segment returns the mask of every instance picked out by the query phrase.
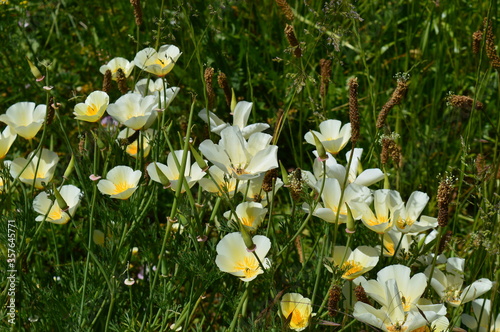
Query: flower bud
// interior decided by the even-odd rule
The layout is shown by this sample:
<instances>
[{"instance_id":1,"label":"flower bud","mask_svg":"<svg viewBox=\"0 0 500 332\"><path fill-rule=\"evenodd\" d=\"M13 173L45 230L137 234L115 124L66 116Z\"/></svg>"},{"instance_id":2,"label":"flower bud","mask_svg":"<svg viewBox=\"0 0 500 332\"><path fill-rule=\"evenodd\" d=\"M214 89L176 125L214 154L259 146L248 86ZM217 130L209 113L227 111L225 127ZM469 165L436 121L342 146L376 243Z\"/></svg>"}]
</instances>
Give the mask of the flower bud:
<instances>
[{"instance_id":1,"label":"flower bud","mask_svg":"<svg viewBox=\"0 0 500 332\"><path fill-rule=\"evenodd\" d=\"M348 204L346 204L347 210L348 214L347 212L346 230L347 233L351 234L355 232L355 222L350 208Z\"/></svg>"},{"instance_id":2,"label":"flower bud","mask_svg":"<svg viewBox=\"0 0 500 332\"><path fill-rule=\"evenodd\" d=\"M74 169L75 159L74 153L71 157L70 161L64 173L63 177L64 179L68 179Z\"/></svg>"},{"instance_id":3,"label":"flower bud","mask_svg":"<svg viewBox=\"0 0 500 332\"><path fill-rule=\"evenodd\" d=\"M203 158L201 154L190 144L190 150L196 162L200 168L204 171L208 170L208 166L206 162Z\"/></svg>"},{"instance_id":4,"label":"flower bud","mask_svg":"<svg viewBox=\"0 0 500 332\"><path fill-rule=\"evenodd\" d=\"M247 248L247 251L252 252L256 249L256 245L254 244L251 236L248 232L243 224L244 223L239 222L239 229L245 244Z\"/></svg>"},{"instance_id":5,"label":"flower bud","mask_svg":"<svg viewBox=\"0 0 500 332\"><path fill-rule=\"evenodd\" d=\"M323 145L316 135L315 135L313 131L311 131L311 133L313 136L315 143L316 148L318 155L318 159L323 162L324 160L325 162L328 158L328 156L325 149Z\"/></svg>"},{"instance_id":6,"label":"flower bud","mask_svg":"<svg viewBox=\"0 0 500 332\"><path fill-rule=\"evenodd\" d=\"M57 202L60 208L64 211L68 211L69 207L57 188L53 182L53 192Z\"/></svg>"},{"instance_id":7,"label":"flower bud","mask_svg":"<svg viewBox=\"0 0 500 332\"><path fill-rule=\"evenodd\" d=\"M37 83L38 82L43 80L45 76L43 75L42 74L36 66L30 61L28 57L26 57L27 60L29 64L30 68L31 71L33 75L36 79Z\"/></svg>"},{"instance_id":8,"label":"flower bud","mask_svg":"<svg viewBox=\"0 0 500 332\"><path fill-rule=\"evenodd\" d=\"M235 94L234 89L231 89L232 95L231 99L231 103L230 108L231 112L233 112L237 104L237 99Z\"/></svg>"}]
</instances>

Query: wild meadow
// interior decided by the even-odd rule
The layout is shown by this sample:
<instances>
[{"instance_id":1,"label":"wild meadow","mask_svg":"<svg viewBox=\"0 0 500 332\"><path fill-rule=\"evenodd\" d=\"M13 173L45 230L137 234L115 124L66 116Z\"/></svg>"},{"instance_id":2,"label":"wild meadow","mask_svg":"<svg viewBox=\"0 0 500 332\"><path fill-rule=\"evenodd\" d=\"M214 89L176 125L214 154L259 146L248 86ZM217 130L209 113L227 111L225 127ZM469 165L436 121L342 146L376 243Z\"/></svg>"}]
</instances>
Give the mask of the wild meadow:
<instances>
[{"instance_id":1,"label":"wild meadow","mask_svg":"<svg viewBox=\"0 0 500 332\"><path fill-rule=\"evenodd\" d=\"M0 1L0 247L1 251L0 326L5 331L500 331L500 197L500 101L498 40L500 31L498 2L453 0L335 1L303 0L221 1L144 0L116 1Z\"/></svg>"}]
</instances>

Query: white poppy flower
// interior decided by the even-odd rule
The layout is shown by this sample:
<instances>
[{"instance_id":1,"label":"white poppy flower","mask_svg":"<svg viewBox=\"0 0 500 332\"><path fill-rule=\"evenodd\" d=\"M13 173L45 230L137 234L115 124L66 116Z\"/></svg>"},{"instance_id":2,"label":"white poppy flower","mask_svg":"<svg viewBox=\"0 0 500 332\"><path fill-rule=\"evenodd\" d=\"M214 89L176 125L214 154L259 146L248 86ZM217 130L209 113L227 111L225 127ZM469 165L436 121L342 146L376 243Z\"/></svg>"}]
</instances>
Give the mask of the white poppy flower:
<instances>
[{"instance_id":1,"label":"white poppy flower","mask_svg":"<svg viewBox=\"0 0 500 332\"><path fill-rule=\"evenodd\" d=\"M7 154L10 148L17 137L17 135L13 129L9 126L6 126L2 133L1 131L0 134L0 160L4 158Z\"/></svg>"},{"instance_id":2,"label":"white poppy flower","mask_svg":"<svg viewBox=\"0 0 500 332\"><path fill-rule=\"evenodd\" d=\"M335 246L333 253L333 257L328 260L333 261L333 265L339 266L343 273L342 278L348 280L352 280L373 269L377 264L379 260L379 251L375 248L367 246L359 246L354 251L347 247L343 246ZM333 271L330 266L326 265L326 267L331 273Z\"/></svg>"},{"instance_id":3,"label":"white poppy flower","mask_svg":"<svg viewBox=\"0 0 500 332\"><path fill-rule=\"evenodd\" d=\"M134 89L134 93L138 93L144 96L148 95L152 95L156 96L159 103L159 107L163 109L167 108L176 96L181 89L178 87L169 87L165 89L163 83L164 83L162 78L158 78L156 81L149 79L142 79L137 82ZM146 91L146 84L148 84L148 87Z\"/></svg>"},{"instance_id":4,"label":"white poppy flower","mask_svg":"<svg viewBox=\"0 0 500 332\"><path fill-rule=\"evenodd\" d=\"M312 314L312 309L311 300L302 296L301 294L297 293L287 293L282 296L280 303L281 312L283 316L288 323L289 328L296 331L301 331L308 327L310 323L310 318L316 314Z\"/></svg>"},{"instance_id":5,"label":"white poppy flower","mask_svg":"<svg viewBox=\"0 0 500 332\"><path fill-rule=\"evenodd\" d=\"M463 258L453 257L454 258L449 258L446 264L446 274L436 268L433 271L431 285L441 298L442 300L447 302L452 306L456 307L473 300L487 292L492 288L493 284L488 278L481 278L463 289L464 277L464 267L465 261ZM429 266L425 271L426 276L430 275L432 266Z\"/></svg>"},{"instance_id":6,"label":"white poppy flower","mask_svg":"<svg viewBox=\"0 0 500 332\"><path fill-rule=\"evenodd\" d=\"M121 199L123 200L127 199L134 193L138 186L139 181L141 177L142 173L139 169L135 171L131 168L127 166L116 166L108 172L105 179L101 179L97 185L98 188L101 193L106 195L110 195L111 198Z\"/></svg>"},{"instance_id":7,"label":"white poppy flower","mask_svg":"<svg viewBox=\"0 0 500 332\"><path fill-rule=\"evenodd\" d=\"M72 185L65 185L58 189L61 196L68 206L67 210L63 210L59 205L58 201L50 199L48 194L44 191L38 194L33 201L33 209L41 215L36 217L36 221L43 221L44 219L49 222L57 224L66 224L74 214L81 200L82 194L80 189Z\"/></svg>"},{"instance_id":8,"label":"white poppy flower","mask_svg":"<svg viewBox=\"0 0 500 332\"><path fill-rule=\"evenodd\" d=\"M250 231L255 231L260 225L264 219L267 213L268 209L263 207L262 204L255 202L244 202L237 205L235 210L236 215L230 211L224 212L224 218L232 220L238 223L240 222Z\"/></svg>"},{"instance_id":9,"label":"white poppy flower","mask_svg":"<svg viewBox=\"0 0 500 332\"><path fill-rule=\"evenodd\" d=\"M160 47L158 52L153 48L148 47L138 52L135 57L134 60L135 65L145 71L156 75L162 77L169 73L173 68L177 60L182 53L180 52L179 48L173 45L164 45Z\"/></svg>"},{"instance_id":10,"label":"white poppy flower","mask_svg":"<svg viewBox=\"0 0 500 332\"><path fill-rule=\"evenodd\" d=\"M252 240L256 247L254 252L250 252L248 251L242 236L240 232L233 232L235 233L230 233L223 237L217 245L216 250L217 252L216 263L221 271L229 273L238 277L243 281L248 282L254 279L260 274L264 273L262 267L267 270L270 266L270 261L265 257L269 251L271 246L271 241L266 236L260 235L255 235ZM261 267L255 256L256 254L263 266Z\"/></svg>"},{"instance_id":11,"label":"white poppy flower","mask_svg":"<svg viewBox=\"0 0 500 332\"><path fill-rule=\"evenodd\" d=\"M150 152L151 147L150 143L154 136L156 132L152 129L148 129L142 132L138 135L142 136L139 139L139 137L130 144L125 147L125 152L133 158L137 158L139 143L139 141L142 141L142 145L143 155L144 158L148 156ZM117 139L120 144L120 139L124 139L130 137L136 133L136 131L130 128L126 128L119 132Z\"/></svg>"},{"instance_id":12,"label":"white poppy flower","mask_svg":"<svg viewBox=\"0 0 500 332\"><path fill-rule=\"evenodd\" d=\"M158 173L158 168L170 182L170 188L175 191L178 186L178 182L180 178L180 172L179 168L182 160L184 151L182 150L177 150L167 156L167 165L158 162L154 162L148 165L147 170L151 179L157 182L162 183L161 177ZM184 171L184 176L190 188L206 174L195 161L191 166L191 153L187 150L187 158L186 167ZM184 192L186 189L183 185L181 192ZM176 163L175 157L178 161Z\"/></svg>"},{"instance_id":13,"label":"white poppy flower","mask_svg":"<svg viewBox=\"0 0 500 332\"><path fill-rule=\"evenodd\" d=\"M500 331L500 313L497 314L496 319L493 315L491 303L490 299L477 299L472 302L472 306L474 317L470 315L466 314L462 314L462 320L463 324L467 326L471 331L478 332L496 332Z\"/></svg>"},{"instance_id":14,"label":"white poppy flower","mask_svg":"<svg viewBox=\"0 0 500 332\"><path fill-rule=\"evenodd\" d=\"M257 177L262 173L274 168L278 168L277 155L277 146L269 144L273 136L262 133L253 133L246 142L239 128L236 126L233 127L228 127L221 131L221 139L217 145L210 140L205 140L200 144L199 149L206 158L226 173L240 180L246 180Z\"/></svg>"},{"instance_id":15,"label":"white poppy flower","mask_svg":"<svg viewBox=\"0 0 500 332\"><path fill-rule=\"evenodd\" d=\"M135 130L143 129L155 110L157 104L156 96L149 96L143 97L137 93L130 93L122 96L114 103L109 105L107 111L114 119L128 127Z\"/></svg>"},{"instance_id":16,"label":"white poppy flower","mask_svg":"<svg viewBox=\"0 0 500 332\"><path fill-rule=\"evenodd\" d=\"M116 81L117 79L117 75L118 69L122 69L123 73L124 73L125 77L129 77L134 67L134 62L130 62L126 59L122 57L116 57L112 59L105 65L102 65L99 70L102 74L105 74L107 70L110 70L112 74L112 79Z\"/></svg>"},{"instance_id":17,"label":"white poppy flower","mask_svg":"<svg viewBox=\"0 0 500 332\"><path fill-rule=\"evenodd\" d=\"M74 114L76 119L89 122L97 122L103 115L109 103L109 97L107 93L102 91L94 91L87 97L84 103L80 103L75 106L73 114Z\"/></svg>"},{"instance_id":18,"label":"white poppy flower","mask_svg":"<svg viewBox=\"0 0 500 332\"><path fill-rule=\"evenodd\" d=\"M388 189L379 189L374 192L374 199L373 203L374 207L373 212L367 203L359 202L352 202L349 207L353 208L361 214L361 219L364 225L371 230L380 234L385 233L392 229L394 223L393 218L393 207L388 197L392 191Z\"/></svg>"},{"instance_id":19,"label":"white poppy flower","mask_svg":"<svg viewBox=\"0 0 500 332\"><path fill-rule=\"evenodd\" d=\"M248 119L250 115L253 103L245 101L241 101L237 103L233 112L233 126L239 127L241 131L244 138L247 139L254 133L261 132L266 129L270 127L267 123L258 123L247 125ZM219 135L221 131L231 124L226 123L216 116L213 112L203 109L198 114L204 121L210 124L210 130L215 133ZM208 112L208 118L206 117Z\"/></svg>"},{"instance_id":20,"label":"white poppy flower","mask_svg":"<svg viewBox=\"0 0 500 332\"><path fill-rule=\"evenodd\" d=\"M10 168L10 174L14 179L18 178L22 182L29 185L34 185L37 189L41 189L44 187L42 183L48 184L51 180L54 174L59 158L56 153L43 148L36 156L33 151L29 154L27 159L23 158L17 158L12 161L6 161L6 165Z\"/></svg>"},{"instance_id":21,"label":"white poppy flower","mask_svg":"<svg viewBox=\"0 0 500 332\"><path fill-rule=\"evenodd\" d=\"M31 139L36 136L36 135L42 126L46 116L46 105L40 105L36 106L34 102L18 102L8 108L5 114L0 115L0 121L6 123L18 135L26 139Z\"/></svg>"},{"instance_id":22,"label":"white poppy flower","mask_svg":"<svg viewBox=\"0 0 500 332\"><path fill-rule=\"evenodd\" d=\"M341 121L337 120L331 120L331 119L322 122L319 126L320 128L320 132L314 131L305 133L304 139L310 144L315 145L313 134L313 132L323 145L326 151L334 155L338 153L348 142L351 136L351 123L346 123L343 127Z\"/></svg>"},{"instance_id":23,"label":"white poppy flower","mask_svg":"<svg viewBox=\"0 0 500 332\"><path fill-rule=\"evenodd\" d=\"M214 165L209 168L208 174L209 172L210 177L206 177L199 180L199 183L203 190L222 196L226 194L231 198L234 196L235 191L238 180L234 178L229 176L217 166ZM244 185L247 181L239 181L239 186Z\"/></svg>"},{"instance_id":24,"label":"white poppy flower","mask_svg":"<svg viewBox=\"0 0 500 332\"><path fill-rule=\"evenodd\" d=\"M347 220L348 212L346 204L350 207L353 218L357 220L361 218L361 214L353 204L355 202L371 202L372 197L370 191L367 187L354 184L350 184L344 189L345 191L343 197L342 194L342 189L337 179L331 178L326 178L322 194L322 204L318 204L313 214L314 215L330 223L335 223L337 214L339 214L338 223L345 223ZM321 179L315 187L320 187ZM308 210L309 206L305 204L303 207ZM342 203L340 200L341 196L342 196Z\"/></svg>"},{"instance_id":25,"label":"white poppy flower","mask_svg":"<svg viewBox=\"0 0 500 332\"><path fill-rule=\"evenodd\" d=\"M413 192L410 196L406 204L403 204L400 194L396 191L392 191L390 195L391 204L395 207L393 215L393 221L400 232L407 233L417 233L425 231L431 228L436 228L438 223L436 218L427 216L420 216L427 203L429 200L429 196L425 193L418 191Z\"/></svg>"},{"instance_id":26,"label":"white poppy flower","mask_svg":"<svg viewBox=\"0 0 500 332\"><path fill-rule=\"evenodd\" d=\"M354 307L354 311L353 315L357 320L371 325L384 331L412 331L423 327L446 314L446 307L442 304L433 305L429 304L416 306L416 303L425 289L426 285L426 277L421 273L409 278L410 268L400 265L394 266L389 266L379 271L377 280L372 280L366 281L362 276L360 282L368 295L376 300L382 307L377 309L363 302L357 302Z\"/></svg>"}]
</instances>

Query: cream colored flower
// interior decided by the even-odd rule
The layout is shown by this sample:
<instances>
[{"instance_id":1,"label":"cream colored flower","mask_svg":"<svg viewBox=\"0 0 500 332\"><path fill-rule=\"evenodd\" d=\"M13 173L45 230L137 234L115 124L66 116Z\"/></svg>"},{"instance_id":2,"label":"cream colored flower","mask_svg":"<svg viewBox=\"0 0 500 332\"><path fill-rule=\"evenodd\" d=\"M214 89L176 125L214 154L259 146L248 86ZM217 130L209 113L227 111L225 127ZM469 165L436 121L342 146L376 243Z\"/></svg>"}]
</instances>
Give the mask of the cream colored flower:
<instances>
[{"instance_id":1,"label":"cream colored flower","mask_svg":"<svg viewBox=\"0 0 500 332\"><path fill-rule=\"evenodd\" d=\"M238 180L225 174L220 168L214 165L210 167L208 172L211 177L206 177L199 180L200 186L206 191L216 194L220 196L227 194L230 198L234 196L235 191ZM247 181L239 181L239 185L243 184Z\"/></svg>"},{"instance_id":2,"label":"cream colored flower","mask_svg":"<svg viewBox=\"0 0 500 332\"><path fill-rule=\"evenodd\" d=\"M240 232L233 232L235 233L230 233L223 237L217 245L216 250L217 252L216 263L221 271L229 273L238 277L243 281L248 282L254 279L260 274L265 273L261 268L268 269L270 266L270 261L265 257L269 251L271 246L271 242L267 237L260 235L256 235L251 239L256 246L254 253L248 251L242 236ZM255 255L256 255L260 259L258 261ZM261 267L259 261L264 265Z\"/></svg>"},{"instance_id":3,"label":"cream colored flower","mask_svg":"<svg viewBox=\"0 0 500 332\"><path fill-rule=\"evenodd\" d=\"M245 101L241 101L237 103L233 112L233 126L239 127L241 131L244 138L248 139L253 133L260 132L270 127L267 123L258 123L247 125L248 119L250 115L252 108L253 103ZM216 116L213 112L204 109L199 112L198 116L204 120L205 122L210 124L210 130L215 133L219 135L222 130L231 125L226 123Z\"/></svg>"},{"instance_id":4,"label":"cream colored flower","mask_svg":"<svg viewBox=\"0 0 500 332\"><path fill-rule=\"evenodd\" d=\"M425 193L418 191L413 192L410 196L406 204L404 204L398 192L393 190L391 193L392 206L395 206L393 217L396 226L400 232L407 233L416 233L425 231L429 229L437 227L438 223L436 218L423 215L420 216L427 203L429 200L429 196Z\"/></svg>"},{"instance_id":5,"label":"cream colored flower","mask_svg":"<svg viewBox=\"0 0 500 332\"><path fill-rule=\"evenodd\" d=\"M137 189L140 178L141 178L142 172L138 170L135 171L131 168L127 166L116 166L108 172L105 179L101 179L97 185L102 194L108 195L112 198L120 199L124 200L129 198L135 191Z\"/></svg>"},{"instance_id":6,"label":"cream colored flower","mask_svg":"<svg viewBox=\"0 0 500 332\"><path fill-rule=\"evenodd\" d=\"M125 77L129 77L134 67L134 62L130 62L126 59L122 57L116 57L112 59L105 65L102 65L99 70L102 74L105 74L107 70L110 70L112 74L112 79L116 81L117 79L117 75L118 69L122 69L123 73L124 73Z\"/></svg>"},{"instance_id":7,"label":"cream colored flower","mask_svg":"<svg viewBox=\"0 0 500 332\"><path fill-rule=\"evenodd\" d=\"M447 302L452 306L456 307L473 300L487 292L492 288L493 284L488 278L481 278L463 289L464 277L464 267L465 261L463 258L453 257L447 260L446 267L446 274L435 268L432 275L431 285L441 298L442 300ZM425 271L425 275L429 276L432 268L430 265Z\"/></svg>"},{"instance_id":8,"label":"cream colored flower","mask_svg":"<svg viewBox=\"0 0 500 332\"><path fill-rule=\"evenodd\" d=\"M140 140L142 143L143 156L144 158L148 156L150 152L151 147L150 143L153 138L155 133L153 129L149 129L140 132L140 136L136 139L130 144L126 145L125 152L133 158L137 158L139 143ZM129 128L125 128L119 133L117 138L120 145L121 140L128 138L134 135L137 132L134 130Z\"/></svg>"},{"instance_id":9,"label":"cream colored flower","mask_svg":"<svg viewBox=\"0 0 500 332\"><path fill-rule=\"evenodd\" d=\"M344 195L342 196L342 190L336 178L326 178L322 194L322 200L323 204L318 204L313 214L314 215L330 223L335 223L337 219L337 214L339 214L338 221L340 223L346 223L348 214L347 205L350 207L352 215L355 220L359 219L361 215L355 206L353 202L371 202L372 197L370 191L367 187L354 184L349 184L345 189ZM320 188L321 186L320 182L324 180L319 180L315 187ZM309 205L304 205L305 210L309 209Z\"/></svg>"},{"instance_id":10,"label":"cream colored flower","mask_svg":"<svg viewBox=\"0 0 500 332\"><path fill-rule=\"evenodd\" d=\"M160 176L158 173L158 168L170 182L170 188L175 191L177 188L180 177L180 169L184 151L182 150L177 150L167 156L167 165L158 162L154 162L148 165L147 169L148 173L152 180L163 184ZM186 167L184 171L184 176L190 188L204 176L205 174L196 162L191 165L191 153L187 150L187 158ZM180 192L183 192L187 189L183 186Z\"/></svg>"},{"instance_id":11,"label":"cream colored flower","mask_svg":"<svg viewBox=\"0 0 500 332\"><path fill-rule=\"evenodd\" d=\"M157 97L158 102L158 106L162 109L166 109L170 104L176 96L181 89L178 87L164 87L164 83L163 78L159 78L155 81L150 79L142 79L137 82L134 89L134 93L139 93L143 96L149 95L153 95ZM148 87L146 91L146 84L148 84Z\"/></svg>"},{"instance_id":12,"label":"cream colored flower","mask_svg":"<svg viewBox=\"0 0 500 332\"><path fill-rule=\"evenodd\" d=\"M0 121L5 123L10 126L13 131L20 136L26 139L31 139L36 136L36 135L42 126L46 115L46 105L40 105L36 106L34 102L19 102L7 108L6 114L0 115Z\"/></svg>"},{"instance_id":13,"label":"cream colored flower","mask_svg":"<svg viewBox=\"0 0 500 332\"><path fill-rule=\"evenodd\" d=\"M37 189L41 189L45 186L42 183L48 184L52 178L59 159L58 155L54 152L50 151L46 149L42 149L36 156L33 152L29 154L27 159L23 158L17 158L12 161L6 161L7 166L9 167L11 176L15 179L19 179L20 181L29 185L34 185Z\"/></svg>"},{"instance_id":14,"label":"cream colored flower","mask_svg":"<svg viewBox=\"0 0 500 332\"><path fill-rule=\"evenodd\" d=\"M393 216L394 207L389 198L389 194L393 191L386 189L379 189L374 192L374 211L371 210L367 203L353 202L349 205L361 214L361 219L364 225L371 230L380 234L385 233L392 229L394 223Z\"/></svg>"},{"instance_id":15,"label":"cream colored flower","mask_svg":"<svg viewBox=\"0 0 500 332\"><path fill-rule=\"evenodd\" d=\"M1 131L0 134L0 160L4 158L18 135L15 132L10 126L6 126L2 133Z\"/></svg>"},{"instance_id":16,"label":"cream colored flower","mask_svg":"<svg viewBox=\"0 0 500 332\"><path fill-rule=\"evenodd\" d=\"M335 246L332 259L334 265L339 266L343 273L342 278L348 280L352 280L373 269L377 264L379 260L379 251L373 247L363 246L357 247L353 252L350 248L343 246ZM327 269L331 272L333 272L330 266L326 265Z\"/></svg>"},{"instance_id":17,"label":"cream colored flower","mask_svg":"<svg viewBox=\"0 0 500 332\"><path fill-rule=\"evenodd\" d=\"M224 215L225 218L235 221L236 223L240 222L250 231L255 231L260 225L264 219L267 213L268 209L263 208L262 204L255 202L244 202L237 205L236 209L236 215L230 211L225 212Z\"/></svg>"},{"instance_id":18,"label":"cream colored flower","mask_svg":"<svg viewBox=\"0 0 500 332\"><path fill-rule=\"evenodd\" d=\"M277 151L278 147L270 144L272 136L264 133L253 133L246 142L238 126L233 127L228 127L221 131L221 138L218 144L214 144L212 141L207 139L200 144L199 149L207 159L217 166L227 174L241 180L246 180L257 177L262 173L274 168L278 168L277 155Z\"/></svg>"},{"instance_id":19,"label":"cream colored flower","mask_svg":"<svg viewBox=\"0 0 500 332\"><path fill-rule=\"evenodd\" d=\"M148 47L138 52L135 57L134 60L135 65L145 71L154 74L158 76L164 76L170 72L173 68L177 60L182 53L180 52L179 48L173 45L164 45L160 47L158 52L153 48Z\"/></svg>"},{"instance_id":20,"label":"cream colored flower","mask_svg":"<svg viewBox=\"0 0 500 332\"><path fill-rule=\"evenodd\" d=\"M114 119L128 127L135 130L142 129L146 124L157 106L157 101L155 96L149 96L143 97L137 93L130 93L122 96L114 103L109 105L107 111Z\"/></svg>"},{"instance_id":21,"label":"cream colored flower","mask_svg":"<svg viewBox=\"0 0 500 332\"><path fill-rule=\"evenodd\" d=\"M337 120L327 120L322 122L319 126L320 128L320 132L314 131L305 133L304 139L310 144L315 145L314 136L313 138L313 132L323 145L326 151L334 155L338 153L348 142L351 136L351 127L350 123L342 125L341 121Z\"/></svg>"},{"instance_id":22,"label":"cream colored flower","mask_svg":"<svg viewBox=\"0 0 500 332\"><path fill-rule=\"evenodd\" d=\"M286 322L288 322L288 327L296 331L301 331L309 326L311 317L314 316L312 309L311 300L302 296L301 294L297 293L288 293L282 296L280 303L281 312L284 317Z\"/></svg>"},{"instance_id":23,"label":"cream colored flower","mask_svg":"<svg viewBox=\"0 0 500 332\"><path fill-rule=\"evenodd\" d=\"M89 122L97 122L103 115L109 103L109 97L106 92L100 91L94 91L87 97L84 103L80 103L75 106L73 114L74 114L76 119Z\"/></svg>"},{"instance_id":24,"label":"cream colored flower","mask_svg":"<svg viewBox=\"0 0 500 332\"><path fill-rule=\"evenodd\" d=\"M477 299L472 302L472 306L474 317L470 315L466 314L462 314L462 320L463 324L467 326L471 331L478 332L496 332L500 331L500 315L498 306L496 312L492 307L490 299ZM495 317L495 313L497 316Z\"/></svg>"},{"instance_id":25,"label":"cream colored flower","mask_svg":"<svg viewBox=\"0 0 500 332\"><path fill-rule=\"evenodd\" d=\"M80 189L72 185L65 185L58 189L58 190L68 207L64 210L60 207L57 200L52 200L47 193L44 191L38 194L35 198L33 204L33 209L41 215L36 217L36 221L41 221L45 220L56 224L66 224L74 214L81 200L82 194Z\"/></svg>"}]
</instances>

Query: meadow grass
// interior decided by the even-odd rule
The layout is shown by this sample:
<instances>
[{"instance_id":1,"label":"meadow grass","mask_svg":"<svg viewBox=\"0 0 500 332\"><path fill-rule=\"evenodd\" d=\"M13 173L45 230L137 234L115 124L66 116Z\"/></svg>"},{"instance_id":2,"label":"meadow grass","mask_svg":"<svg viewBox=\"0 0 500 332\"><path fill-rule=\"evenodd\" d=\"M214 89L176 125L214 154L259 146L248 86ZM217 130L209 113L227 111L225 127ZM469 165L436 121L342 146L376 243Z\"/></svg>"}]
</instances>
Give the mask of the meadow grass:
<instances>
[{"instance_id":1,"label":"meadow grass","mask_svg":"<svg viewBox=\"0 0 500 332\"><path fill-rule=\"evenodd\" d=\"M0 164L3 185L0 195L0 244L2 259L0 326L15 331L163 331L179 329L193 331L286 331L294 317L282 315L279 304L285 293L299 293L310 300L313 315L306 330L360 331L378 329L355 318L353 290L358 284L342 277L348 267L331 263L336 247L379 246L378 263L362 277L374 280L381 269L396 264L412 267L411 274L430 273L423 297L435 304L446 302L434 290L429 281L445 264L436 260L437 254L465 259L463 275L464 286L484 277L495 283L481 298L491 300L490 328L499 312L498 296L500 237L499 191L500 167L499 142L500 122L499 75L487 47L485 16L499 37L497 1L288 1L289 11L278 5L286 1L141 1L142 23L137 26L132 5L127 1L0 1L1 68L0 85L0 115L17 102L53 105L35 138L27 140L19 135ZM184 151L171 164L181 170L189 169L204 140L219 142L219 138L197 114L207 107L225 122L232 123L231 108L216 80L224 73L237 101L253 103L248 123L267 123L280 165L277 176L286 184L277 190L279 181L269 182L275 194L262 194L268 210L260 226L250 232L270 239L269 267L249 283L222 271L216 262L218 246L227 234L246 231L239 226L237 207L247 200L245 192L212 194L196 182L188 191L188 175L170 179L170 189L153 178L159 168L153 162L167 164L172 151ZM344 156L352 148L363 148L359 169L381 168L386 177L368 187L373 191L386 189L397 190L405 203L415 190L430 196L422 215L441 218L434 241L427 243L421 237L404 252L390 257L379 253L383 236L356 221L350 234L338 216L330 223L313 214L328 187L320 176L316 187L292 170L312 171L315 160L321 170L327 163L317 161L312 151L322 147L307 144L303 136L328 119L350 122L348 81L355 76L358 81L359 140L343 148L335 158L344 167L354 161ZM150 138L150 153L139 147L137 159L123 151L128 142L116 141L123 124L77 121L73 112L92 92L103 89L103 76L98 69L116 56L131 60L146 47L158 48L168 43L177 46L182 53L171 72L165 75L163 88L180 87L179 92L153 124L154 136L136 138L139 145ZM56 152L59 158L52 180L38 188L11 175L12 164L6 163L44 149ZM70 183L81 190L81 201L68 223L59 225L34 210L34 199L44 192L55 202L54 189ZM112 199L90 175L105 177L115 166L126 166L142 172L136 191L127 199ZM445 303L448 326L440 330L467 329L462 314L473 315L473 301L454 307ZM381 126L376 126L380 111L392 98L399 81L408 86ZM125 83L130 92L141 78L156 82L157 76L135 66ZM204 70L213 67L215 100L211 102ZM123 95L114 80L108 93L110 106ZM331 72L326 79L320 73L320 59L331 59ZM383 137L392 139L391 159L383 160ZM30 59L46 78L36 82L26 58ZM298 46L292 46L284 31L287 24L293 27ZM473 52L473 32L484 31L477 54ZM437 193L444 180L450 185L446 195ZM436 253L422 265L417 258ZM376 309L394 311L372 300ZM328 87L322 95L320 85L328 80ZM443 196L449 195L449 205L442 206ZM244 179L238 179L235 185L244 189ZM14 316L8 306L15 299ZM15 283L6 277L15 274ZM213 170L205 178L214 179ZM267 264L259 257L259 267Z\"/></svg>"}]
</instances>

